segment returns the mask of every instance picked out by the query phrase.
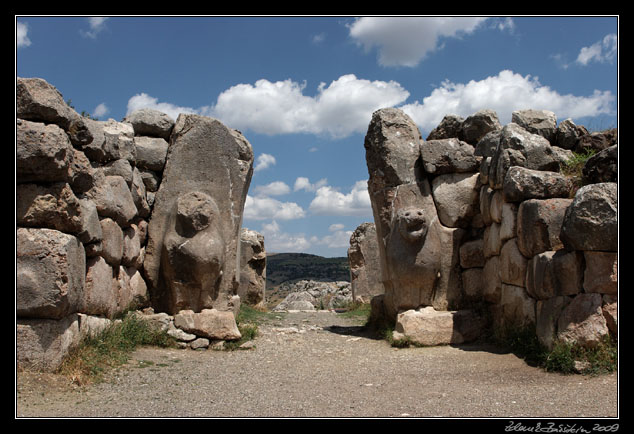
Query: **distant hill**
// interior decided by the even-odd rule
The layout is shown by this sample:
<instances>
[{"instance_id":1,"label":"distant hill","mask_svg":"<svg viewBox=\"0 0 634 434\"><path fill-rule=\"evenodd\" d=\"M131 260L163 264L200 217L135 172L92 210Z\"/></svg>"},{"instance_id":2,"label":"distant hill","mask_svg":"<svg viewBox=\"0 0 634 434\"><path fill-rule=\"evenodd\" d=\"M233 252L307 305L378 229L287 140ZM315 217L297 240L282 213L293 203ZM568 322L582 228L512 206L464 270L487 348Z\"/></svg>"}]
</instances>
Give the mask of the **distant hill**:
<instances>
[{"instance_id":1,"label":"distant hill","mask_svg":"<svg viewBox=\"0 0 634 434\"><path fill-rule=\"evenodd\" d=\"M302 253L268 253L266 266L267 288L273 288L284 282L291 282L304 279L308 280L327 281L350 281L348 257L343 257L327 258L315 255Z\"/></svg>"}]
</instances>

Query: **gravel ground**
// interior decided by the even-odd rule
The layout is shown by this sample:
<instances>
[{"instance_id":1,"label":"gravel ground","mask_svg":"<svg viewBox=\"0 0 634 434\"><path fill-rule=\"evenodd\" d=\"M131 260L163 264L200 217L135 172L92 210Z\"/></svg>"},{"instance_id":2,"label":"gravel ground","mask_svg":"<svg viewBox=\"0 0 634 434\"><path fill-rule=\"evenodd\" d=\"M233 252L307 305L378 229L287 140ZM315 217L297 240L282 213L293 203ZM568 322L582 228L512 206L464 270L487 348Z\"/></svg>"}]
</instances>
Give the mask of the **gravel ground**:
<instances>
[{"instance_id":1,"label":"gravel ground","mask_svg":"<svg viewBox=\"0 0 634 434\"><path fill-rule=\"evenodd\" d=\"M451 346L396 349L384 341L368 338L354 321L332 312L290 312L262 324L253 349L234 351L142 348L136 351L128 364L112 373L104 383L80 388L70 386L58 377L24 372L17 375L16 417L90 418L97 417L158 418L237 417L252 418L399 417L508 418L609 418L618 416L617 374L592 377L549 373L527 365L523 360L490 346L475 344L458 347Z\"/></svg>"}]
</instances>

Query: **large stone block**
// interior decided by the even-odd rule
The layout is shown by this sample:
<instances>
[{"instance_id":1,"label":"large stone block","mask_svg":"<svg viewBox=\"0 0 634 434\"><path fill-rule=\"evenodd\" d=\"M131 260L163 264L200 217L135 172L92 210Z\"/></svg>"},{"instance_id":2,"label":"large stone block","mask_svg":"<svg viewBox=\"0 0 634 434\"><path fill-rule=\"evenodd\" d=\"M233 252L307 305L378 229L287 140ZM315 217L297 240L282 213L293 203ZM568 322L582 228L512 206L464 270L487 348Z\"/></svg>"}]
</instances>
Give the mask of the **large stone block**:
<instances>
[{"instance_id":1,"label":"large stone block","mask_svg":"<svg viewBox=\"0 0 634 434\"><path fill-rule=\"evenodd\" d=\"M99 221L102 229L102 237L103 237L101 245L102 248L100 254L108 263L114 266L119 266L123 255L124 241L123 231L115 221L109 218L106 218Z\"/></svg>"},{"instance_id":2,"label":"large stone block","mask_svg":"<svg viewBox=\"0 0 634 434\"><path fill-rule=\"evenodd\" d=\"M482 276L482 292L484 300L491 303L499 303L501 297L502 285L500 274L500 265L499 256L493 256L486 260Z\"/></svg>"},{"instance_id":3,"label":"large stone block","mask_svg":"<svg viewBox=\"0 0 634 434\"><path fill-rule=\"evenodd\" d=\"M76 312L84 289L86 265L84 247L76 237L55 230L18 228L17 232L16 297L16 309L18 317L29 317L59 319Z\"/></svg>"},{"instance_id":4,"label":"large stone block","mask_svg":"<svg viewBox=\"0 0 634 434\"><path fill-rule=\"evenodd\" d=\"M587 160L582 170L583 178L586 183L618 182L618 145L613 145L597 153Z\"/></svg>"},{"instance_id":5,"label":"large stone block","mask_svg":"<svg viewBox=\"0 0 634 434\"><path fill-rule=\"evenodd\" d=\"M568 177L556 172L535 170L517 166L509 168L504 179L503 188L504 200L508 202L518 202L529 199L568 198L572 189L572 185Z\"/></svg>"},{"instance_id":6,"label":"large stone block","mask_svg":"<svg viewBox=\"0 0 634 434\"><path fill-rule=\"evenodd\" d=\"M215 309L203 309L200 313L196 313L190 310L183 310L174 315L174 325L186 332L211 339L220 340L233 340L240 339L241 335L238 329L232 312L228 311L219 311Z\"/></svg>"},{"instance_id":7,"label":"large stone block","mask_svg":"<svg viewBox=\"0 0 634 434\"><path fill-rule=\"evenodd\" d=\"M480 334L484 326L484 320L470 310L448 311L436 311L433 307L429 306L415 310L409 310L398 314L393 336L395 340L406 338L410 341L419 345L430 346L466 343L475 340Z\"/></svg>"},{"instance_id":8,"label":"large stone block","mask_svg":"<svg viewBox=\"0 0 634 434\"><path fill-rule=\"evenodd\" d=\"M85 289L82 299L80 312L90 315L101 315L107 317L112 317L117 311L117 289L114 282L114 274L112 266L108 264L103 257L99 256L87 259L87 267Z\"/></svg>"},{"instance_id":9,"label":"large stone block","mask_svg":"<svg viewBox=\"0 0 634 434\"><path fill-rule=\"evenodd\" d=\"M479 300L482 298L483 278L483 268L470 268L462 271L462 284L465 296L469 299L474 300Z\"/></svg>"},{"instance_id":10,"label":"large stone block","mask_svg":"<svg viewBox=\"0 0 634 434\"><path fill-rule=\"evenodd\" d=\"M505 243L500 252L500 278L503 283L524 287L526 274L527 260L520 252L517 246L517 239L513 238Z\"/></svg>"},{"instance_id":11,"label":"large stone block","mask_svg":"<svg viewBox=\"0 0 634 434\"><path fill-rule=\"evenodd\" d=\"M524 288L512 285L502 284L500 302L500 306L502 310L502 322L503 326L518 327L523 327L531 324L535 324L536 316L536 300L529 296Z\"/></svg>"},{"instance_id":12,"label":"large stone block","mask_svg":"<svg viewBox=\"0 0 634 434\"><path fill-rule=\"evenodd\" d=\"M16 355L18 366L38 370L53 372L61 365L64 357L73 347L79 343L80 335L77 314L72 314L58 320L50 319L18 319L16 327Z\"/></svg>"},{"instance_id":13,"label":"large stone block","mask_svg":"<svg viewBox=\"0 0 634 434\"><path fill-rule=\"evenodd\" d=\"M496 112L489 109L483 109L468 117L462 122L459 135L460 139L465 141L470 144L476 144L488 133L499 130L501 126Z\"/></svg>"},{"instance_id":14,"label":"large stone block","mask_svg":"<svg viewBox=\"0 0 634 434\"><path fill-rule=\"evenodd\" d=\"M603 295L603 302L602 311L606 321L606 323L611 335L618 338L618 305L617 296L607 295Z\"/></svg>"},{"instance_id":15,"label":"large stone block","mask_svg":"<svg viewBox=\"0 0 634 434\"><path fill-rule=\"evenodd\" d=\"M124 120L132 125L135 135L140 136L148 135L149 136L162 138L168 140L175 123L173 119L169 115L153 109L147 108L143 108L135 111L128 115Z\"/></svg>"},{"instance_id":16,"label":"large stone block","mask_svg":"<svg viewBox=\"0 0 634 434\"><path fill-rule=\"evenodd\" d=\"M21 226L48 228L75 235L82 234L83 241L89 242L99 240L99 230L96 226L98 222L94 204L87 201L82 201L76 197L68 183L55 183L46 185L30 184L18 184L16 188L16 214L17 224Z\"/></svg>"},{"instance_id":17,"label":"large stone block","mask_svg":"<svg viewBox=\"0 0 634 434\"><path fill-rule=\"evenodd\" d=\"M583 289L588 293L598 293L616 295L618 294L618 254L615 252L602 252L584 251L584 255L586 267L583 280Z\"/></svg>"},{"instance_id":18,"label":"large stone block","mask_svg":"<svg viewBox=\"0 0 634 434\"><path fill-rule=\"evenodd\" d=\"M530 133L520 126L514 123L510 123L502 128L499 144L492 158L489 170L489 183L491 187L499 189L503 187L504 180L507 172L512 166L519 166L537 170L556 171L559 169L560 159L548 140L539 135Z\"/></svg>"},{"instance_id":19,"label":"large stone block","mask_svg":"<svg viewBox=\"0 0 634 434\"><path fill-rule=\"evenodd\" d=\"M567 119L559 123L555 134L556 140L556 145L564 149L574 149L580 137L588 134L586 127L575 125L571 119Z\"/></svg>"},{"instance_id":20,"label":"large stone block","mask_svg":"<svg viewBox=\"0 0 634 434\"><path fill-rule=\"evenodd\" d=\"M561 238L566 248L572 250L617 251L618 245L618 196L616 183L601 183L584 186L578 190L570 206L566 211L561 230Z\"/></svg>"},{"instance_id":21,"label":"large stone block","mask_svg":"<svg viewBox=\"0 0 634 434\"><path fill-rule=\"evenodd\" d=\"M563 247L560 235L566 212L572 201L571 199L547 199L543 200L535 199L531 199L521 203L518 210L517 221L518 246L523 255L528 258L531 258L537 254L546 251L557 250Z\"/></svg>"},{"instance_id":22,"label":"large stone block","mask_svg":"<svg viewBox=\"0 0 634 434\"><path fill-rule=\"evenodd\" d=\"M16 131L16 179L17 183L26 182L59 182L68 180L70 166L73 159L73 150L71 142L65 132L58 125L34 122L18 119Z\"/></svg>"},{"instance_id":23,"label":"large stone block","mask_svg":"<svg viewBox=\"0 0 634 434\"><path fill-rule=\"evenodd\" d=\"M461 127L464 120L461 116L450 114L449 115L445 115L437 127L432 130L426 139L427 141L434 140L453 138L457 138L459 136Z\"/></svg>"},{"instance_id":24,"label":"large stone block","mask_svg":"<svg viewBox=\"0 0 634 434\"><path fill-rule=\"evenodd\" d=\"M131 163L135 163L136 159L136 148L134 144L134 131L132 126L128 123L118 122L113 119L105 121L97 121L90 119L85 119L84 121L94 139L91 142L82 146L81 148L90 160L104 164L111 161L121 159L127 160Z\"/></svg>"},{"instance_id":25,"label":"large stone block","mask_svg":"<svg viewBox=\"0 0 634 434\"><path fill-rule=\"evenodd\" d=\"M115 275L115 283L117 302L117 313L125 312L126 310L135 309L147 306L149 299L147 291L147 286L140 273L134 267L126 267L121 265L118 270L118 274Z\"/></svg>"},{"instance_id":26,"label":"large stone block","mask_svg":"<svg viewBox=\"0 0 634 434\"><path fill-rule=\"evenodd\" d=\"M172 313L187 308L197 311L206 308L228 309L229 299L238 291L240 269L238 253L239 236L244 205L253 170L253 154L251 146L239 131L230 129L215 119L194 115L180 114L173 129L162 182L155 197L153 212L150 221L144 267L152 299L158 309Z\"/></svg>"},{"instance_id":27,"label":"large stone block","mask_svg":"<svg viewBox=\"0 0 634 434\"><path fill-rule=\"evenodd\" d=\"M129 266L139 269L142 265L142 261L140 261L141 251L141 242L138 228L134 223L130 227L123 230L123 244L121 260L122 265Z\"/></svg>"},{"instance_id":28,"label":"large stone block","mask_svg":"<svg viewBox=\"0 0 634 434\"><path fill-rule=\"evenodd\" d=\"M40 78L26 78L18 77L16 84L16 106L18 118L58 125L67 132L73 144L80 146L91 142L93 138L85 122L86 118L82 117L65 102L62 95L56 88Z\"/></svg>"},{"instance_id":29,"label":"large stone block","mask_svg":"<svg viewBox=\"0 0 634 434\"><path fill-rule=\"evenodd\" d=\"M491 214L491 205L495 191L486 185L481 187L479 196L480 200L480 212L482 216L483 221L485 225L490 225L493 221Z\"/></svg>"},{"instance_id":30,"label":"large stone block","mask_svg":"<svg viewBox=\"0 0 634 434\"><path fill-rule=\"evenodd\" d=\"M529 109L525 110L512 111L512 122L519 125L530 132L542 136L554 144L557 128L557 119L554 112L546 110L538 110Z\"/></svg>"},{"instance_id":31,"label":"large stone block","mask_svg":"<svg viewBox=\"0 0 634 434\"><path fill-rule=\"evenodd\" d=\"M146 169L160 172L163 170L165 163L169 146L168 142L164 139L160 138L144 137L135 137L134 141L136 148L136 162L137 166Z\"/></svg>"},{"instance_id":32,"label":"large stone block","mask_svg":"<svg viewBox=\"0 0 634 434\"><path fill-rule=\"evenodd\" d=\"M499 236L502 243L509 239L516 237L517 233L516 231L517 223L517 214L518 208L517 204L503 202L501 212L501 220L500 225Z\"/></svg>"},{"instance_id":33,"label":"large stone block","mask_svg":"<svg viewBox=\"0 0 634 434\"><path fill-rule=\"evenodd\" d=\"M553 347L557 332L557 326L560 315L571 299L570 297L562 296L557 296L544 300L538 300L536 304L536 333L540 343L550 350Z\"/></svg>"},{"instance_id":34,"label":"large stone block","mask_svg":"<svg viewBox=\"0 0 634 434\"><path fill-rule=\"evenodd\" d=\"M603 338L609 334L609 330L604 316L602 310L602 298L601 294L594 293L588 294L583 293L576 296L572 300L565 308L560 315L558 322L558 338L566 342L575 343L585 347L593 347L600 343Z\"/></svg>"},{"instance_id":35,"label":"large stone block","mask_svg":"<svg viewBox=\"0 0 634 434\"><path fill-rule=\"evenodd\" d=\"M423 166L426 173L434 175L438 175L451 173L474 172L478 170L480 159L475 157L473 146L456 138L448 138L450 139L433 140L429 140L422 143L420 147Z\"/></svg>"},{"instance_id":36,"label":"large stone block","mask_svg":"<svg viewBox=\"0 0 634 434\"><path fill-rule=\"evenodd\" d=\"M432 193L440 221L444 226L451 227L460 227L465 228L469 226L474 215L479 212L479 173L450 173L437 176L432 181Z\"/></svg>"},{"instance_id":37,"label":"large stone block","mask_svg":"<svg viewBox=\"0 0 634 434\"><path fill-rule=\"evenodd\" d=\"M101 176L97 176L95 186L85 193L85 196L94 202L100 217L109 217L115 221L122 227L128 227L137 215L137 209L130 190L124 178L120 176L107 176L102 174Z\"/></svg>"},{"instance_id":38,"label":"large stone block","mask_svg":"<svg viewBox=\"0 0 634 434\"><path fill-rule=\"evenodd\" d=\"M485 262L483 251L483 240L480 238L463 243L460 249L460 263L461 267L466 268L483 267Z\"/></svg>"},{"instance_id":39,"label":"large stone block","mask_svg":"<svg viewBox=\"0 0 634 434\"><path fill-rule=\"evenodd\" d=\"M144 218L149 217L151 210L150 205L148 201L147 192L143 178L140 171L135 167L132 174L132 182L130 186L131 195L139 217Z\"/></svg>"},{"instance_id":40,"label":"large stone block","mask_svg":"<svg viewBox=\"0 0 634 434\"><path fill-rule=\"evenodd\" d=\"M368 170L370 174L369 189L370 193L377 192L390 187L417 182L417 173L423 169L416 166L421 154L420 150L422 141L420 133L415 123L401 110L393 108L385 108L374 112L365 137L364 145L366 152L366 159Z\"/></svg>"},{"instance_id":41,"label":"large stone block","mask_svg":"<svg viewBox=\"0 0 634 434\"><path fill-rule=\"evenodd\" d=\"M548 251L540 253L536 255L528 261L526 277L526 287L529 294L534 298L541 300L549 299L556 296L575 295L582 291L583 271L583 256L578 252L567 252L563 250L557 251Z\"/></svg>"},{"instance_id":42,"label":"large stone block","mask_svg":"<svg viewBox=\"0 0 634 434\"><path fill-rule=\"evenodd\" d=\"M500 253L502 245L502 242L500 238L500 224L495 222L494 221L491 225L487 226L484 232L483 239L483 253L485 258L488 258L492 256L498 256Z\"/></svg>"}]
</instances>

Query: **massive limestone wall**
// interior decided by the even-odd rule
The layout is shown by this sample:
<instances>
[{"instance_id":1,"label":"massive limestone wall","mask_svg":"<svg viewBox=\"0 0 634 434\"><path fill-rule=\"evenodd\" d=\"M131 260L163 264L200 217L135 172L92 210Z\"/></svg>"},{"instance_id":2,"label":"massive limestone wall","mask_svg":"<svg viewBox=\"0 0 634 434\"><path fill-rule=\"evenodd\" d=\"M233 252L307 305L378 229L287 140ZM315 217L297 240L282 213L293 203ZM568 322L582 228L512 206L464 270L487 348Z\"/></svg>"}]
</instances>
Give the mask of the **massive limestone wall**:
<instances>
[{"instance_id":1,"label":"massive limestone wall","mask_svg":"<svg viewBox=\"0 0 634 434\"><path fill-rule=\"evenodd\" d=\"M252 173L253 157L251 146L241 133L225 126L215 119L182 114L175 121L162 113L148 109L135 112L122 121L97 121L81 116L68 106L57 89L40 78L17 78L16 89L16 281L17 357L19 363L53 370L95 318L112 318L131 307L148 308L171 315L185 310L192 319L200 317L227 320L224 312L236 310L239 305L237 294L240 278L239 236L243 208ZM232 317L227 326L233 332L225 336L239 336ZM216 336L207 330L203 336Z\"/></svg>"},{"instance_id":2,"label":"massive limestone wall","mask_svg":"<svg viewBox=\"0 0 634 434\"><path fill-rule=\"evenodd\" d=\"M381 278L386 294L373 298L373 318L383 317L396 324L395 336L404 337L423 344L458 343L473 339L488 325L501 330L511 327L535 326L539 340L547 347L557 339L593 346L605 336L617 333L617 276L618 242L617 209L617 147L615 130L591 134L568 119L558 124L553 112L530 110L514 111L511 124L501 126L495 111L482 110L465 119L448 114L424 141L412 120L400 110L389 108L374 112L365 140L366 158L370 177L368 185L374 213L381 264ZM584 165L582 188L560 170L575 152L582 152L589 148L598 153ZM484 313L471 310L470 306L485 306Z\"/></svg>"}]
</instances>

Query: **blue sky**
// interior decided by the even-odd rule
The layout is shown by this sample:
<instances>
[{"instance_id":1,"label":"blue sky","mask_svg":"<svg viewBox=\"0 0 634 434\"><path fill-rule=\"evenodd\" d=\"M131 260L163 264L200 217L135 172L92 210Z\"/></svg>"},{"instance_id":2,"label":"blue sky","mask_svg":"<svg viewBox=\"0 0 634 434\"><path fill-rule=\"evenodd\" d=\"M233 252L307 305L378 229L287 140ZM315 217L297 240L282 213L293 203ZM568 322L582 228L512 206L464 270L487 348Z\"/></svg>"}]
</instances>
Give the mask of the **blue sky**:
<instances>
[{"instance_id":1,"label":"blue sky","mask_svg":"<svg viewBox=\"0 0 634 434\"><path fill-rule=\"evenodd\" d=\"M16 16L16 75L23 77L42 77L57 88L80 111L86 111L102 120L122 120L129 111L150 106L176 117L182 111L212 116L243 132L252 145L256 160L242 226L262 232L268 252L306 252L329 257L346 255L350 234L360 223L373 220L366 184L368 178L363 141L372 112L381 107L401 107L418 125L424 138L447 113L467 116L483 108L495 109L503 125L510 122L512 110L529 108L554 110L559 121L568 118L594 129L618 126L618 18L613 16L567 17L492 16L350 17L218 17L130 16L94 17Z\"/></svg>"}]
</instances>

